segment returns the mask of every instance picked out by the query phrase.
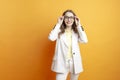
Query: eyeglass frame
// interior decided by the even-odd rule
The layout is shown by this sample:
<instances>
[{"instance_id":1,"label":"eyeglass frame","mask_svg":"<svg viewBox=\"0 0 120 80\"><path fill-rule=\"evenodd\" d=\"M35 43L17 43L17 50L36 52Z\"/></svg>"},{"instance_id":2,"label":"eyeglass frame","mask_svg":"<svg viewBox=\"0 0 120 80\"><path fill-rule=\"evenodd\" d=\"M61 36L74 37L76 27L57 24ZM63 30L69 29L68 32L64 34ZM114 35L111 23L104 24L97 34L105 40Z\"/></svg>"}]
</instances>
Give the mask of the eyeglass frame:
<instances>
[{"instance_id":1,"label":"eyeglass frame","mask_svg":"<svg viewBox=\"0 0 120 80\"><path fill-rule=\"evenodd\" d=\"M74 21L75 17L73 16L68 17L70 16L64 16L64 20L65 19L69 20L67 19L73 19Z\"/></svg>"}]
</instances>

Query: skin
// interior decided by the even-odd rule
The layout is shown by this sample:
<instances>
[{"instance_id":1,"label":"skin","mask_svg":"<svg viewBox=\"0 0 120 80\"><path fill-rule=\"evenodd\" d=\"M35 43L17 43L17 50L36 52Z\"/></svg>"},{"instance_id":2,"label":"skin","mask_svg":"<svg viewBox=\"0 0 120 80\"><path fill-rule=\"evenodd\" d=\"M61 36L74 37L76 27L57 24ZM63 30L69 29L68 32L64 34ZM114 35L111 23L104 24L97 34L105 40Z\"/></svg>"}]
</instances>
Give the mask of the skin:
<instances>
[{"instance_id":1,"label":"skin","mask_svg":"<svg viewBox=\"0 0 120 80\"><path fill-rule=\"evenodd\" d=\"M74 16L71 12L67 12L64 17L64 21L66 25L67 29L71 29L74 21Z\"/></svg>"},{"instance_id":2,"label":"skin","mask_svg":"<svg viewBox=\"0 0 120 80\"><path fill-rule=\"evenodd\" d=\"M73 13L69 12L68 11L65 15L58 18L58 22L61 26L63 21L64 21L66 25L67 28L65 28L70 30L71 29L74 22L74 20L77 26L81 26L80 21L78 17L73 15Z\"/></svg>"}]
</instances>

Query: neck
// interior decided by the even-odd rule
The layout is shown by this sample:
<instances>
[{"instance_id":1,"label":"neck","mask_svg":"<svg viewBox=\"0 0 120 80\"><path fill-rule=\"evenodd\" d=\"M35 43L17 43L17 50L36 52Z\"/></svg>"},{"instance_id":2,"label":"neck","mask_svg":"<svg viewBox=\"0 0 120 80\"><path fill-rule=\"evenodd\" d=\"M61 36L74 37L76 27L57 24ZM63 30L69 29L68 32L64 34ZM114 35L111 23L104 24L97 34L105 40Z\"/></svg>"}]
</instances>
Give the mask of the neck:
<instances>
[{"instance_id":1,"label":"neck","mask_svg":"<svg viewBox=\"0 0 120 80\"><path fill-rule=\"evenodd\" d=\"M67 25L66 30L71 30L72 28L72 26L68 26Z\"/></svg>"}]
</instances>

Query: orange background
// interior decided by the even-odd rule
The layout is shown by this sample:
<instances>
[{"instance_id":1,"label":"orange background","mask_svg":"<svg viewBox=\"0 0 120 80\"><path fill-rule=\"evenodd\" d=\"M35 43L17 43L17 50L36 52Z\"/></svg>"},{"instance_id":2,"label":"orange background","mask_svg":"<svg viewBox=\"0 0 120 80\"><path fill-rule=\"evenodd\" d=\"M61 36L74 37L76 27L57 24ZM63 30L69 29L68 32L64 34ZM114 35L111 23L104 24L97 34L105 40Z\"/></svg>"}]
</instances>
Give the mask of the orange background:
<instances>
[{"instance_id":1,"label":"orange background","mask_svg":"<svg viewBox=\"0 0 120 80\"><path fill-rule=\"evenodd\" d=\"M0 0L0 80L55 80L55 73L50 70L51 64L52 59L54 51L55 43L48 40L48 35L51 30L56 23L59 16L61 16L62 12L67 9L72 9L77 15L80 18L81 22L85 29L89 40L88 44L80 44L81 48L81 53L83 61L84 70L85 71L80 74L79 79L80 80L120 80L120 61L119 63L120 57L120 22L120 0Z\"/></svg>"}]
</instances>

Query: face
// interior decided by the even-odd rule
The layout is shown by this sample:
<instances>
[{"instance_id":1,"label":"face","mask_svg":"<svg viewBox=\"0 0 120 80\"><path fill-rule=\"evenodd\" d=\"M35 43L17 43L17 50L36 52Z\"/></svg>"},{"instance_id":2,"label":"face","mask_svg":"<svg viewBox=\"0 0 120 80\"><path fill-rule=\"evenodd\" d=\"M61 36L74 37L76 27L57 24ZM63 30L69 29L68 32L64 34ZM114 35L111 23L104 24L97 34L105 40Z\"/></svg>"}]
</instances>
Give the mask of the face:
<instances>
[{"instance_id":1,"label":"face","mask_svg":"<svg viewBox=\"0 0 120 80\"><path fill-rule=\"evenodd\" d=\"M64 17L64 21L67 27L71 27L73 25L74 21L74 17L73 13L69 12L68 12L66 13L65 13Z\"/></svg>"}]
</instances>

